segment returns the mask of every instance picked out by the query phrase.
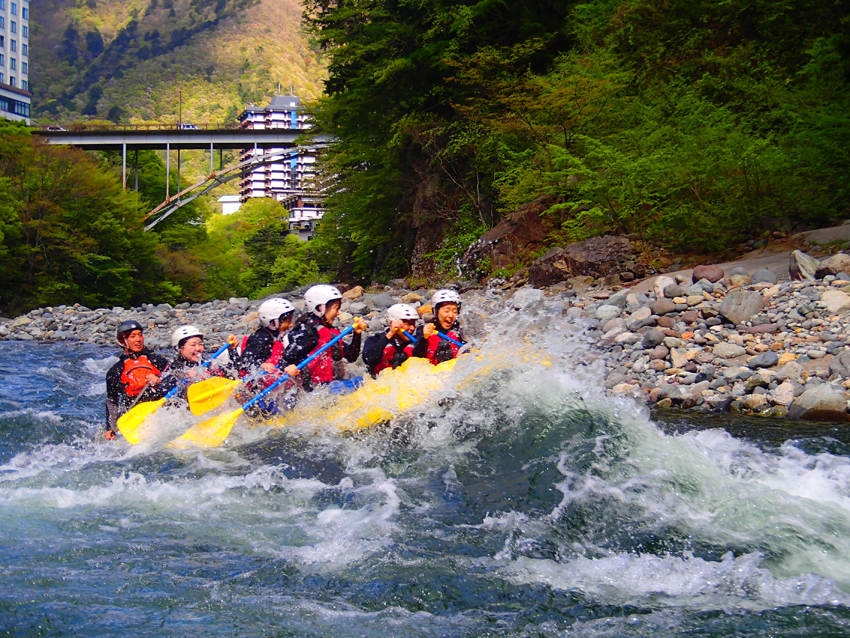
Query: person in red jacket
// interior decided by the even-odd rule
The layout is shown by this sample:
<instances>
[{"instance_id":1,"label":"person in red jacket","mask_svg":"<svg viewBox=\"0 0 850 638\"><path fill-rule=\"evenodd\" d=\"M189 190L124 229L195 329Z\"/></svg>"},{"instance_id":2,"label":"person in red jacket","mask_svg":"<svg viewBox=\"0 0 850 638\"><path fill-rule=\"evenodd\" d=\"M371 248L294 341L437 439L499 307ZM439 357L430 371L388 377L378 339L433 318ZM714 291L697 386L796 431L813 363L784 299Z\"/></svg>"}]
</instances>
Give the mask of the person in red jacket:
<instances>
[{"instance_id":1,"label":"person in red jacket","mask_svg":"<svg viewBox=\"0 0 850 638\"><path fill-rule=\"evenodd\" d=\"M317 350L339 335L340 331L332 326L340 311L342 294L336 287L322 284L310 287L305 294L306 309L290 332L290 341L283 353L283 358L288 365L296 366ZM366 322L359 318L354 320L354 334L348 345L342 340L320 355L301 371L302 387L308 391L312 391L316 385L326 384L344 378L343 359L353 363L359 357L361 345L361 334L366 327Z\"/></svg>"},{"instance_id":2,"label":"person in red jacket","mask_svg":"<svg viewBox=\"0 0 850 638\"><path fill-rule=\"evenodd\" d=\"M364 343L362 359L372 377L387 368L395 369L406 361L411 356L425 357L425 347L427 342L423 339L415 342L410 340L404 333L412 335L415 331L419 315L416 309L407 304L398 303L389 307L385 313L390 326L387 331L368 337Z\"/></svg>"},{"instance_id":3,"label":"person in red jacket","mask_svg":"<svg viewBox=\"0 0 850 638\"><path fill-rule=\"evenodd\" d=\"M125 352L119 356L119 361L110 368L106 376L106 438L111 440L116 438L117 422L118 418L139 402L155 401L165 394L159 386L163 373L170 364L167 359L148 350L144 344L143 328L137 321L129 320L121 323L117 329L117 340Z\"/></svg>"},{"instance_id":4,"label":"person in red jacket","mask_svg":"<svg viewBox=\"0 0 850 638\"><path fill-rule=\"evenodd\" d=\"M236 360L240 378L244 377L259 368L266 372L265 380L272 382L278 377L271 374L281 361L284 350L289 344L287 332L292 326L295 308L288 300L281 298L272 298L263 302L258 309L259 328L235 348L231 358ZM295 366L289 366L283 371L292 376L298 374Z\"/></svg>"},{"instance_id":5,"label":"person in red jacket","mask_svg":"<svg viewBox=\"0 0 850 638\"><path fill-rule=\"evenodd\" d=\"M434 315L434 321L417 331L416 338L421 339L427 343L425 357L435 365L456 358L460 350L460 346L440 336L437 332L441 332L455 341L465 343L462 330L457 318L461 309L461 299L457 292L446 289L436 291L431 300L432 311Z\"/></svg>"}]
</instances>

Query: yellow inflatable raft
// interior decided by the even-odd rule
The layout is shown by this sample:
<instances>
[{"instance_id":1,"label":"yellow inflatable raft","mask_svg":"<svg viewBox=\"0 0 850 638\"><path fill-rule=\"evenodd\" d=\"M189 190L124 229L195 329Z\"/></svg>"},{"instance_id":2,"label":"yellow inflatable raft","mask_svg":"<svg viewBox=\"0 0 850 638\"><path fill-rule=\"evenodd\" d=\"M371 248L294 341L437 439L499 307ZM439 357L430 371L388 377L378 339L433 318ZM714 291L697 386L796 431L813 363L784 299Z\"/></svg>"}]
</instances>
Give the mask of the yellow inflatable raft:
<instances>
[{"instance_id":1,"label":"yellow inflatable raft","mask_svg":"<svg viewBox=\"0 0 850 638\"><path fill-rule=\"evenodd\" d=\"M458 360L454 359L435 366L423 358L410 358L396 369L384 369L375 379L367 378L361 387L351 394L341 396L330 404L315 405L301 404L291 413L273 420L268 424L276 427L323 424L344 431L355 431L364 429L376 424L392 420L424 402L431 393L445 387Z\"/></svg>"}]
</instances>

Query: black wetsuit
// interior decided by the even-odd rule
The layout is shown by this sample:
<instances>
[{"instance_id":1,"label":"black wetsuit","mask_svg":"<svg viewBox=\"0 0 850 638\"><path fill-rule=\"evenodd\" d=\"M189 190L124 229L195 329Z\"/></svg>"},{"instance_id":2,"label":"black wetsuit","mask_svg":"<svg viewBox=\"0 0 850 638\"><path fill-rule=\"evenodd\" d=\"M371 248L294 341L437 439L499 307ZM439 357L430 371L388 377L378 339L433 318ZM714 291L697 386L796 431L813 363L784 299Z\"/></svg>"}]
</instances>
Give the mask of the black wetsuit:
<instances>
[{"instance_id":1,"label":"black wetsuit","mask_svg":"<svg viewBox=\"0 0 850 638\"><path fill-rule=\"evenodd\" d=\"M119 356L119 361L110 368L106 376L106 429L113 432L117 430L117 419L128 410L132 404L156 400L162 398L167 390L163 391L161 384L147 387L138 396L129 396L121 377L124 370L125 362L138 359L143 356L147 357L148 361L160 371L160 377L169 366L169 360L144 348L139 354L123 352Z\"/></svg>"}]
</instances>

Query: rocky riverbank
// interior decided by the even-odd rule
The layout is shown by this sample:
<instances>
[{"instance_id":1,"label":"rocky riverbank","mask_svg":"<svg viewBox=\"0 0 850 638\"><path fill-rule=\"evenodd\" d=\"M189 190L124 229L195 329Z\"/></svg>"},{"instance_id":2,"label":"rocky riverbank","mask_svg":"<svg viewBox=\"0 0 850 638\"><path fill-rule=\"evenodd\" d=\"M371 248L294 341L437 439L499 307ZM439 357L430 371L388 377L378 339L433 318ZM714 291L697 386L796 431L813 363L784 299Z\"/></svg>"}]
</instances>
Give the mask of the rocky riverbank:
<instances>
[{"instance_id":1,"label":"rocky riverbank","mask_svg":"<svg viewBox=\"0 0 850 638\"><path fill-rule=\"evenodd\" d=\"M840 254L820 262L796 250L788 269L797 280L780 280L774 271L735 269L727 273L715 266L698 266L691 278L658 276L649 292L636 292L621 286L604 287L601 279L580 276L548 288L470 288L461 294L467 303L462 318L472 336L484 337L488 317L511 307L532 313L563 313L568 321L583 329L606 365L606 391L611 395L626 395L651 405L703 411L730 411L771 416L838 421L850 420L847 408L850 393L850 257ZM115 345L115 327L130 317L147 326L146 341L152 348L168 348L172 329L187 322L201 327L212 347L224 342L229 334L248 334L257 328L257 301L233 298L204 304L146 305L136 308L89 309L79 305L39 309L0 324L0 338L9 340L78 341ZM369 318L369 332L386 329L382 310L399 301L415 305L426 320L431 318L427 302L432 290L407 290L399 282L378 292L365 292L358 287L346 291L339 322L345 327L356 315ZM301 289L285 294L302 310Z\"/></svg>"}]
</instances>

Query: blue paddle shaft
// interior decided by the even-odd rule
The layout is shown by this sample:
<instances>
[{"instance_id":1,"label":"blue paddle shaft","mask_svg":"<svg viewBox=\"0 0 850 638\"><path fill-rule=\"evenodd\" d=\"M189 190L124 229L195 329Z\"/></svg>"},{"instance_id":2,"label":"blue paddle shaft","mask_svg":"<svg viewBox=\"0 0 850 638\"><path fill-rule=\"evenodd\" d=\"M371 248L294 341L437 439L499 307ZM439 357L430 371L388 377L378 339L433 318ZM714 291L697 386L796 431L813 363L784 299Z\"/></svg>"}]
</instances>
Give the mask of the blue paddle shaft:
<instances>
[{"instance_id":1,"label":"blue paddle shaft","mask_svg":"<svg viewBox=\"0 0 850 638\"><path fill-rule=\"evenodd\" d=\"M417 344L417 339L411 334L406 331L402 331L402 334L410 340L413 344Z\"/></svg>"},{"instance_id":2,"label":"blue paddle shaft","mask_svg":"<svg viewBox=\"0 0 850 638\"><path fill-rule=\"evenodd\" d=\"M171 398L187 383L187 379L181 379L176 386L165 395L163 399L167 400ZM201 368L207 367L215 359L228 349L229 344L225 343L208 361L202 363Z\"/></svg>"},{"instance_id":3,"label":"blue paddle shaft","mask_svg":"<svg viewBox=\"0 0 850 638\"><path fill-rule=\"evenodd\" d=\"M452 338L446 334L440 331L437 331L437 334L442 338L449 341L454 344L462 348L465 344L458 341Z\"/></svg>"},{"instance_id":4,"label":"blue paddle shaft","mask_svg":"<svg viewBox=\"0 0 850 638\"><path fill-rule=\"evenodd\" d=\"M299 364L296 367L301 370L326 350L332 346L348 334L354 330L354 326L352 325L330 341ZM242 406L242 411L246 410L273 390L282 383L289 379L289 375L286 374L279 379L252 399Z\"/></svg>"}]
</instances>

